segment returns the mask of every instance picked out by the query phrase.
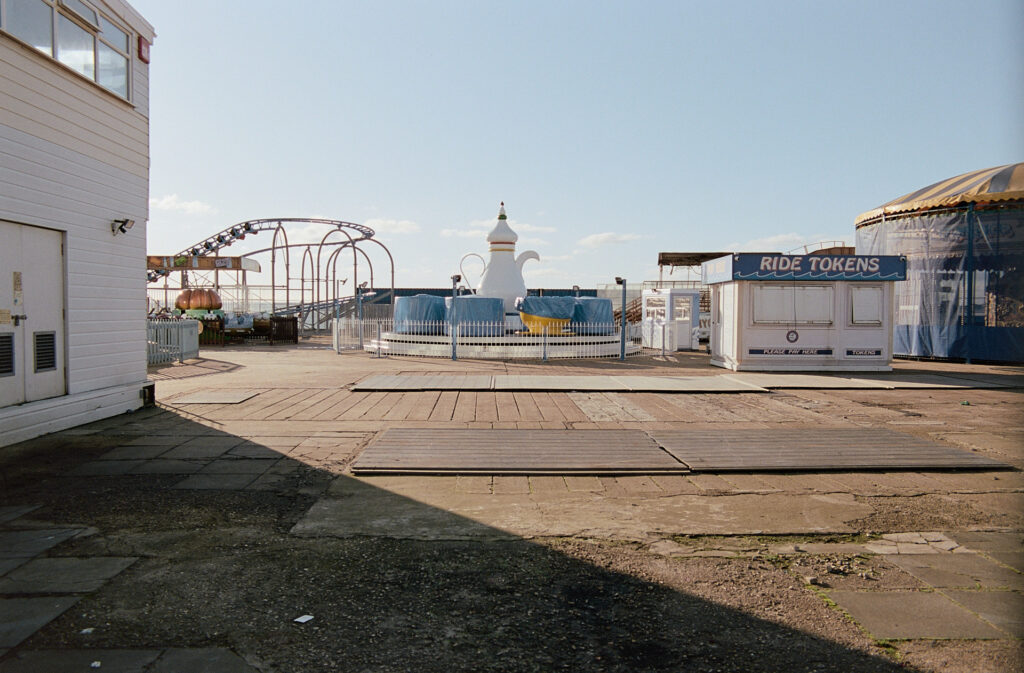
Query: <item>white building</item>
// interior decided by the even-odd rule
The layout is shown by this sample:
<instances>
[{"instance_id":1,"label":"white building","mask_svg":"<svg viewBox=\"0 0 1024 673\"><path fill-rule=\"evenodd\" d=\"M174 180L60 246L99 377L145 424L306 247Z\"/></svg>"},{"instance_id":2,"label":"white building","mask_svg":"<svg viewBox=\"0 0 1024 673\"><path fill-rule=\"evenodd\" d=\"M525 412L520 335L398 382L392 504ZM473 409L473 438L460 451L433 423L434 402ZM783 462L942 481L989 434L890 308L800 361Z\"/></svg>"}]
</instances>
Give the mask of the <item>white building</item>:
<instances>
[{"instance_id":1,"label":"white building","mask_svg":"<svg viewBox=\"0 0 1024 673\"><path fill-rule=\"evenodd\" d=\"M120 0L0 0L0 446L139 408L146 390L146 314L145 251L149 172L148 60L155 31L131 6Z\"/></svg>"}]
</instances>

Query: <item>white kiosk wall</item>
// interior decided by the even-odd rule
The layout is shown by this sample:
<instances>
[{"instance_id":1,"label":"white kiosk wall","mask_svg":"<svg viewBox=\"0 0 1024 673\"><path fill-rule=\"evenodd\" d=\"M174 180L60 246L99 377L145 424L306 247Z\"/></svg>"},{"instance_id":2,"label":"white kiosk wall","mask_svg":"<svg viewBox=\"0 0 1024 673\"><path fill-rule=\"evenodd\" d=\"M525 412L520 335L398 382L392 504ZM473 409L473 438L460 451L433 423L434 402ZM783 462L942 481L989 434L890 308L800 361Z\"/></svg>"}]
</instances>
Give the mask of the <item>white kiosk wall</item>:
<instances>
[{"instance_id":1,"label":"white kiosk wall","mask_svg":"<svg viewBox=\"0 0 1024 673\"><path fill-rule=\"evenodd\" d=\"M713 365L735 370L788 371L891 371L892 352L893 282L906 279L906 258L894 256L818 255L801 256L753 253L740 253L707 262L702 266L703 281L711 287L712 311L710 342Z\"/></svg>"},{"instance_id":2,"label":"white kiosk wall","mask_svg":"<svg viewBox=\"0 0 1024 673\"><path fill-rule=\"evenodd\" d=\"M644 291L642 295L642 347L662 349L666 351L691 350L699 348L699 291L695 289L665 288Z\"/></svg>"}]
</instances>

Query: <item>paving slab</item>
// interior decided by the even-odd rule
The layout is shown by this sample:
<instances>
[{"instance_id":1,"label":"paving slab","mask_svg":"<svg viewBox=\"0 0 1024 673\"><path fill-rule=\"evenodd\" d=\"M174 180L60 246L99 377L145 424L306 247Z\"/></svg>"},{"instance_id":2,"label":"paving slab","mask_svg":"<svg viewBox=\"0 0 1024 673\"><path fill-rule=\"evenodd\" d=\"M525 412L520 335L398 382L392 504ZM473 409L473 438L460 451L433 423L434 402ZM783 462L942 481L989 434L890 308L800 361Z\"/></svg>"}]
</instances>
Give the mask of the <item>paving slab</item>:
<instances>
[{"instance_id":1,"label":"paving slab","mask_svg":"<svg viewBox=\"0 0 1024 673\"><path fill-rule=\"evenodd\" d=\"M622 381L622 377L604 375L586 376L509 375L507 376L494 376L494 390L555 391L569 392L574 391L592 391L625 392L629 390L628 386Z\"/></svg>"},{"instance_id":2,"label":"paving slab","mask_svg":"<svg viewBox=\"0 0 1024 673\"><path fill-rule=\"evenodd\" d=\"M848 470L910 468L976 468L1011 467L985 457L906 434L883 429L865 428L789 428L769 430L735 429L710 430L652 430L649 434L667 451L695 471L818 470Z\"/></svg>"},{"instance_id":3,"label":"paving slab","mask_svg":"<svg viewBox=\"0 0 1024 673\"><path fill-rule=\"evenodd\" d=\"M946 374L914 374L898 372L887 373L847 375L848 378L866 382L873 382L885 385L888 389L972 389L1003 388L1013 384L999 383L990 379L969 379Z\"/></svg>"},{"instance_id":4,"label":"paving slab","mask_svg":"<svg viewBox=\"0 0 1024 673\"><path fill-rule=\"evenodd\" d=\"M1017 552L1024 548L1024 534L1016 532L980 531L953 531L946 535L962 545L971 549L987 552Z\"/></svg>"},{"instance_id":5,"label":"paving slab","mask_svg":"<svg viewBox=\"0 0 1024 673\"><path fill-rule=\"evenodd\" d=\"M763 373L741 372L732 374L726 374L722 377L735 381L766 389L887 389L888 385L882 382L865 379L850 378L849 376L787 373Z\"/></svg>"},{"instance_id":6,"label":"paving slab","mask_svg":"<svg viewBox=\"0 0 1024 673\"><path fill-rule=\"evenodd\" d=\"M990 557L1003 564L1012 568L1018 572L1024 573L1024 551L995 551L993 552L985 552L985 555Z\"/></svg>"},{"instance_id":7,"label":"paving slab","mask_svg":"<svg viewBox=\"0 0 1024 673\"><path fill-rule=\"evenodd\" d=\"M128 474L141 467L147 461L141 460L96 460L79 465L66 473L70 476L112 476Z\"/></svg>"},{"instance_id":8,"label":"paving slab","mask_svg":"<svg viewBox=\"0 0 1024 673\"><path fill-rule=\"evenodd\" d=\"M1024 575L1014 571L979 554L936 554L905 556L899 555L886 557L888 561L935 588L971 588L1024 590Z\"/></svg>"},{"instance_id":9,"label":"paving slab","mask_svg":"<svg viewBox=\"0 0 1024 673\"><path fill-rule=\"evenodd\" d=\"M663 472L686 472L686 467L655 444L644 432L637 430L518 430L389 428L371 442L351 467L356 474L391 472L398 473L480 473L499 474Z\"/></svg>"},{"instance_id":10,"label":"paving slab","mask_svg":"<svg viewBox=\"0 0 1024 673\"><path fill-rule=\"evenodd\" d=\"M615 380L626 387L630 392L663 392L698 393L768 392L767 390L756 385L722 376L674 377L630 376L615 376Z\"/></svg>"},{"instance_id":11,"label":"paving slab","mask_svg":"<svg viewBox=\"0 0 1024 673\"><path fill-rule=\"evenodd\" d=\"M206 463L184 460L162 459L155 459L142 462L141 464L131 470L130 474L140 475L151 474L190 474L199 471Z\"/></svg>"},{"instance_id":12,"label":"paving slab","mask_svg":"<svg viewBox=\"0 0 1024 673\"><path fill-rule=\"evenodd\" d=\"M23 557L19 558L0 558L0 576L1 576L12 570L21 566L29 561L31 557Z\"/></svg>"},{"instance_id":13,"label":"paving slab","mask_svg":"<svg viewBox=\"0 0 1024 673\"><path fill-rule=\"evenodd\" d=\"M379 488L360 492L358 496L359 507L353 507L350 498L324 497L317 501L291 530L291 534L303 537L360 537L364 536L427 540L510 540L516 538L515 534L506 532L487 524L434 507L425 507L422 503L410 498L398 497ZM476 507L477 515L489 520L499 513L506 517L515 515L514 510L523 506L508 507L507 501L495 502L495 511L486 512L484 507Z\"/></svg>"},{"instance_id":14,"label":"paving slab","mask_svg":"<svg viewBox=\"0 0 1024 673\"><path fill-rule=\"evenodd\" d=\"M6 523L16 519L39 508L41 505L17 505L13 506L4 506L0 507L0 524Z\"/></svg>"},{"instance_id":15,"label":"paving slab","mask_svg":"<svg viewBox=\"0 0 1024 673\"><path fill-rule=\"evenodd\" d=\"M257 669L250 666L240 657L230 650L223 648L197 648L193 649L173 648L165 651L150 669L151 673L258 673Z\"/></svg>"},{"instance_id":16,"label":"paving slab","mask_svg":"<svg viewBox=\"0 0 1024 673\"><path fill-rule=\"evenodd\" d=\"M994 639L1006 638L1004 634L945 596L932 592L907 592L895 591L879 592L831 591L827 595L845 610L875 638L888 639Z\"/></svg>"},{"instance_id":17,"label":"paving slab","mask_svg":"<svg viewBox=\"0 0 1024 673\"><path fill-rule=\"evenodd\" d=\"M247 488L257 479L258 475L241 473L243 474L193 474L174 485L173 489L196 490L241 490Z\"/></svg>"},{"instance_id":18,"label":"paving slab","mask_svg":"<svg viewBox=\"0 0 1024 673\"><path fill-rule=\"evenodd\" d=\"M127 460L142 460L154 458L167 451L172 448L164 444L155 444L153 445L129 445L116 447L99 457L98 460L114 460L118 461Z\"/></svg>"},{"instance_id":19,"label":"paving slab","mask_svg":"<svg viewBox=\"0 0 1024 673\"><path fill-rule=\"evenodd\" d=\"M0 531L0 558L20 558L33 557L42 553L83 531L83 528L48 528L43 529L8 531Z\"/></svg>"},{"instance_id":20,"label":"paving slab","mask_svg":"<svg viewBox=\"0 0 1024 673\"><path fill-rule=\"evenodd\" d=\"M491 390L493 386L493 377L489 375L459 375L376 375L368 377L352 385L352 391L412 391L435 390L463 390L472 391Z\"/></svg>"},{"instance_id":21,"label":"paving slab","mask_svg":"<svg viewBox=\"0 0 1024 673\"><path fill-rule=\"evenodd\" d=\"M298 440L291 446L287 447L274 448L262 445L256 442L247 442L233 448L228 451L227 455L256 459L274 459L279 458L286 454L288 449L298 445Z\"/></svg>"},{"instance_id":22,"label":"paving slab","mask_svg":"<svg viewBox=\"0 0 1024 673\"><path fill-rule=\"evenodd\" d=\"M7 598L0 598L0 647L11 648L16 646L46 624L61 614L80 600L80 596L61 596L57 597Z\"/></svg>"},{"instance_id":23,"label":"paving slab","mask_svg":"<svg viewBox=\"0 0 1024 673\"><path fill-rule=\"evenodd\" d=\"M0 663L0 673L79 673L83 671L99 670L105 673L146 673L148 666L154 662L160 654L162 650L131 650L86 649L82 650L31 650L18 652L7 661ZM93 662L100 662L100 667L94 667Z\"/></svg>"},{"instance_id":24,"label":"paving slab","mask_svg":"<svg viewBox=\"0 0 1024 673\"><path fill-rule=\"evenodd\" d=\"M212 461L200 470L199 475L208 474L247 474L255 476L262 474L275 465L280 457L272 459L254 458L224 458Z\"/></svg>"},{"instance_id":25,"label":"paving slab","mask_svg":"<svg viewBox=\"0 0 1024 673\"><path fill-rule=\"evenodd\" d=\"M1007 591L979 591L945 590L942 593L1014 638L1024 638L1024 597L1020 593Z\"/></svg>"},{"instance_id":26,"label":"paving slab","mask_svg":"<svg viewBox=\"0 0 1024 673\"><path fill-rule=\"evenodd\" d=\"M746 534L849 533L855 530L845 522L868 516L873 509L847 494L765 495L743 494L727 497L651 493L637 494L603 492L599 498L591 491L574 491L561 482L559 490L507 495L458 493L455 477L403 476L354 478L341 475L293 528L292 533L309 537L376 537L441 540L529 538L553 536L590 536L618 540L647 540L651 535L694 534Z\"/></svg>"},{"instance_id":27,"label":"paving slab","mask_svg":"<svg viewBox=\"0 0 1024 673\"><path fill-rule=\"evenodd\" d=\"M93 557L87 558L53 557L35 559L8 573L0 581L0 594L33 594L82 593L96 591L107 581L117 575L136 561L136 557Z\"/></svg>"},{"instance_id":28,"label":"paving slab","mask_svg":"<svg viewBox=\"0 0 1024 673\"><path fill-rule=\"evenodd\" d=\"M257 391L249 390L236 390L227 389L223 390L206 390L188 394L180 395L169 400L168 403L173 405L186 404L238 404L254 397L259 394Z\"/></svg>"}]
</instances>

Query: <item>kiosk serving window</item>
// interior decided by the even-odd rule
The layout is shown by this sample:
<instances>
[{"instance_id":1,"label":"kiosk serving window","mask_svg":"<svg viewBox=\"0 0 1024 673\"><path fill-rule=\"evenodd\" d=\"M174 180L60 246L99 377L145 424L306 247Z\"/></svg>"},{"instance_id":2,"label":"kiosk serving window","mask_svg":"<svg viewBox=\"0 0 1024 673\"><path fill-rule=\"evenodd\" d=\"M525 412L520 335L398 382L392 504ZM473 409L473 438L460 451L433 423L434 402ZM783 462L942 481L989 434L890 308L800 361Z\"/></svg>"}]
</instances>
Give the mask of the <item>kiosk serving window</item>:
<instances>
[{"instance_id":1,"label":"kiosk serving window","mask_svg":"<svg viewBox=\"0 0 1024 673\"><path fill-rule=\"evenodd\" d=\"M822 285L780 285L759 283L751 285L752 315L754 324L821 325L833 324L833 287Z\"/></svg>"},{"instance_id":2,"label":"kiosk serving window","mask_svg":"<svg viewBox=\"0 0 1024 673\"><path fill-rule=\"evenodd\" d=\"M882 286L864 286L856 285L850 287L851 324L877 326L883 323L883 306L884 299Z\"/></svg>"},{"instance_id":3,"label":"kiosk serving window","mask_svg":"<svg viewBox=\"0 0 1024 673\"><path fill-rule=\"evenodd\" d=\"M663 297L649 297L646 299L645 318L653 320L665 320L665 309L666 299Z\"/></svg>"}]
</instances>

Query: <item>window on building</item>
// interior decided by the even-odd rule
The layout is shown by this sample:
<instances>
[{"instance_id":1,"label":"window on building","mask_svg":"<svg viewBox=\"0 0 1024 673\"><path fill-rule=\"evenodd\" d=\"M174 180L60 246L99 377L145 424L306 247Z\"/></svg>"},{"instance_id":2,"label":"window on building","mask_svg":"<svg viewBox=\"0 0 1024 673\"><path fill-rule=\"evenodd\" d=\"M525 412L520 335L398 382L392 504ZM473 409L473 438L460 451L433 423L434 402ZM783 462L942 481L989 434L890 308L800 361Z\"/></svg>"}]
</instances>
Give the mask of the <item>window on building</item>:
<instances>
[{"instance_id":1,"label":"window on building","mask_svg":"<svg viewBox=\"0 0 1024 673\"><path fill-rule=\"evenodd\" d=\"M754 324L819 324L826 325L833 323L833 288L829 286L805 285L773 285L755 282L752 287L753 320Z\"/></svg>"},{"instance_id":2,"label":"window on building","mask_svg":"<svg viewBox=\"0 0 1024 673\"><path fill-rule=\"evenodd\" d=\"M3 29L7 32L39 50L52 56L53 50L53 8L42 0L6 0L5 7Z\"/></svg>"},{"instance_id":3,"label":"window on building","mask_svg":"<svg viewBox=\"0 0 1024 673\"><path fill-rule=\"evenodd\" d=\"M84 0L0 0L0 29L46 54L125 99L130 99L131 35Z\"/></svg>"},{"instance_id":4,"label":"window on building","mask_svg":"<svg viewBox=\"0 0 1024 673\"><path fill-rule=\"evenodd\" d=\"M93 35L65 15L58 15L56 59L90 79L95 79L95 39Z\"/></svg>"},{"instance_id":5,"label":"window on building","mask_svg":"<svg viewBox=\"0 0 1024 673\"><path fill-rule=\"evenodd\" d=\"M95 10L80 0L59 0L62 7L72 14L76 16L81 20L85 22L95 30L99 30L98 16Z\"/></svg>"},{"instance_id":6,"label":"window on building","mask_svg":"<svg viewBox=\"0 0 1024 673\"><path fill-rule=\"evenodd\" d=\"M101 29L97 43L97 70L96 81L103 86L127 99L129 94L128 83L129 59L129 37L125 32L101 16L100 21Z\"/></svg>"}]
</instances>

